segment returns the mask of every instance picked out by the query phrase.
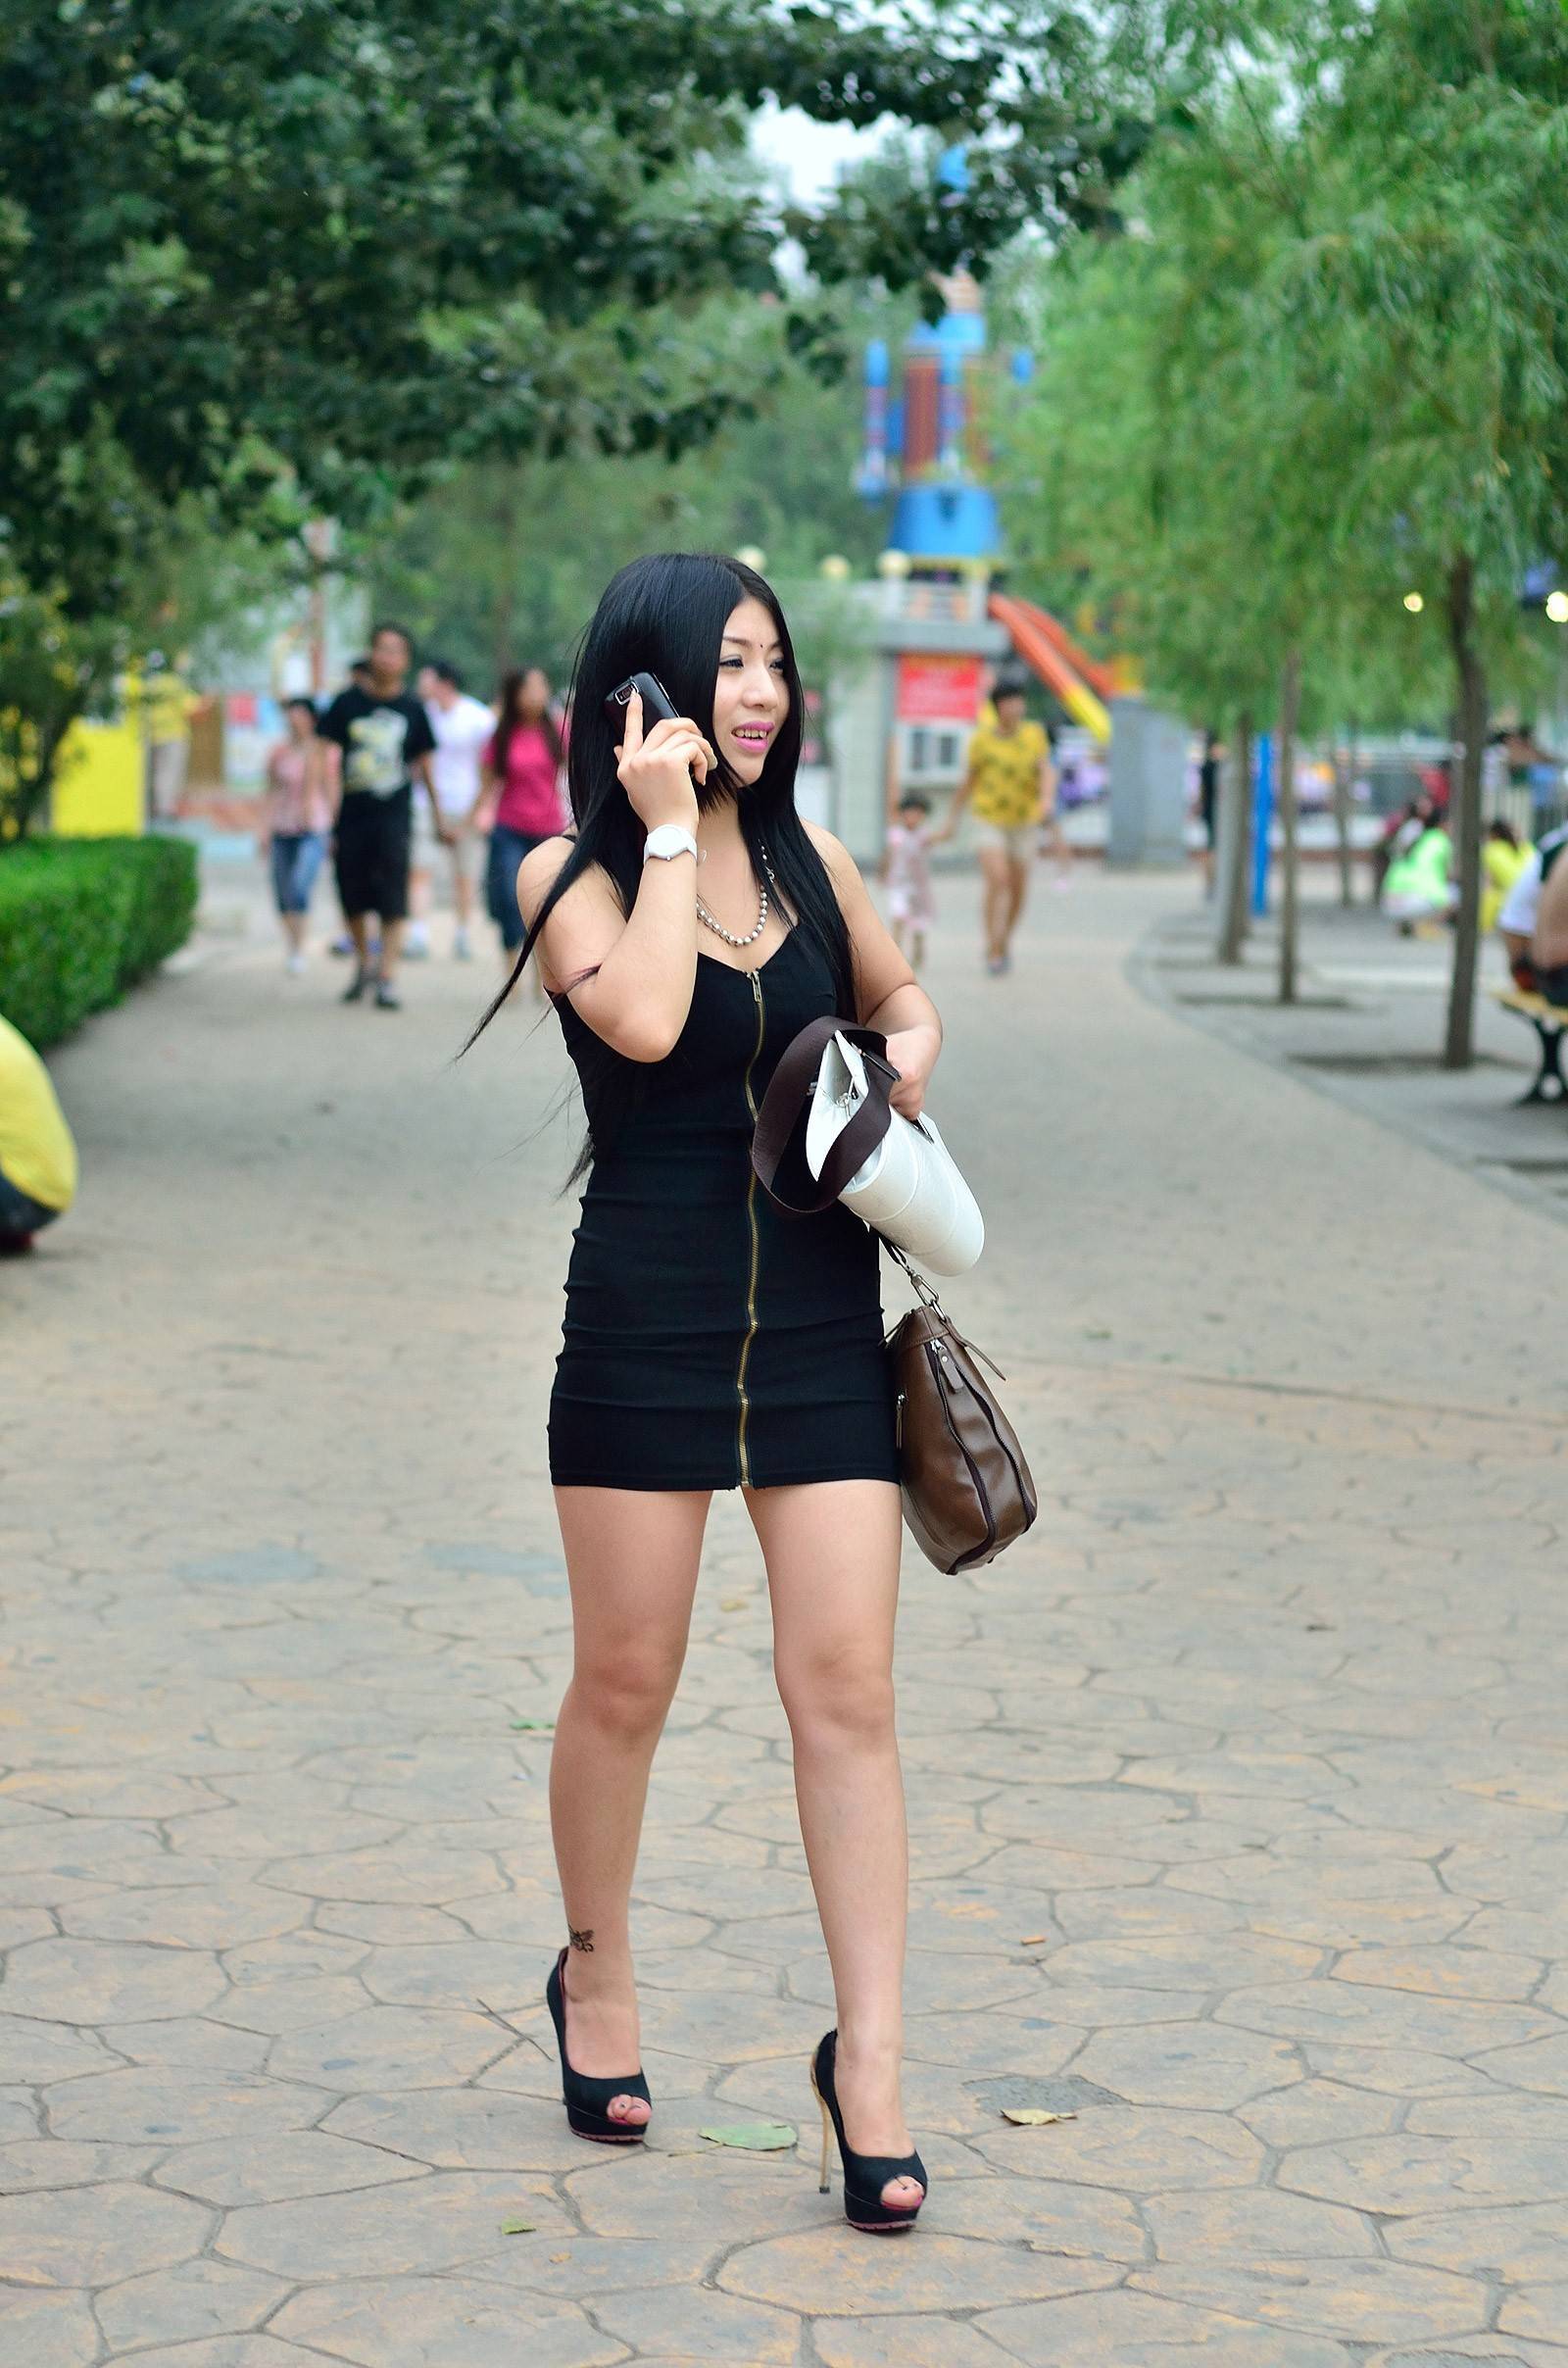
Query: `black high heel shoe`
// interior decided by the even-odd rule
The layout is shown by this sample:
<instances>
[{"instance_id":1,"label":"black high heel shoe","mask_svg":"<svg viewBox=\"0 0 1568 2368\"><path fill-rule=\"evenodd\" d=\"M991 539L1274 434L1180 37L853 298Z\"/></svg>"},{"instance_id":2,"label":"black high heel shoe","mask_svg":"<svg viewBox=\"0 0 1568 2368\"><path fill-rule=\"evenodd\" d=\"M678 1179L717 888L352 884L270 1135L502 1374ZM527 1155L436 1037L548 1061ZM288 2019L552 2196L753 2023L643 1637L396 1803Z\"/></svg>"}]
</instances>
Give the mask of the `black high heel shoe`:
<instances>
[{"instance_id":1,"label":"black high heel shoe","mask_svg":"<svg viewBox=\"0 0 1568 2368\"><path fill-rule=\"evenodd\" d=\"M858 2154L848 2146L836 2094L835 2073L837 2030L826 2033L816 2048L810 2067L811 2085L822 2112L823 2130L820 2192L828 2193L829 2128L837 2141L843 2171L846 2218L854 2227L877 2233L893 2233L912 2226L926 2196L912 2207L894 2207L883 2202L880 2190L893 2179L911 2178L928 2191L926 2170L917 2151L901 2158Z\"/></svg>"},{"instance_id":2,"label":"black high heel shoe","mask_svg":"<svg viewBox=\"0 0 1568 2368\"><path fill-rule=\"evenodd\" d=\"M568 1951L562 1948L547 1983L547 2000L555 2027L562 2068L564 2100L570 2129L579 2136L602 2143L629 2144L643 2141L648 2124L630 2125L612 2116L607 2108L616 2096L636 2097L652 2104L648 2085L640 2067L632 2076L608 2078L580 2075L570 2065L566 2050L564 2001L563 1971Z\"/></svg>"}]
</instances>

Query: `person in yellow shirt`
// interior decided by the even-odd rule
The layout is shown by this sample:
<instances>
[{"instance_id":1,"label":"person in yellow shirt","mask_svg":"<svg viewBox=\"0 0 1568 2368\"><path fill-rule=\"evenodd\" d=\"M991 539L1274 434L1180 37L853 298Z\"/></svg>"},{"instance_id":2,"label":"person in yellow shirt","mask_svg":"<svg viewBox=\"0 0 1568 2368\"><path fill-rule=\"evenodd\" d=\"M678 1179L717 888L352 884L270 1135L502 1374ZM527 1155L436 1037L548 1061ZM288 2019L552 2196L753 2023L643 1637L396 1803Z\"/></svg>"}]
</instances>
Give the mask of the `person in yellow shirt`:
<instances>
[{"instance_id":1,"label":"person in yellow shirt","mask_svg":"<svg viewBox=\"0 0 1568 2368\"><path fill-rule=\"evenodd\" d=\"M1516 831L1508 821L1499 818L1491 821L1482 850L1483 886L1479 926L1483 936L1489 936L1495 926L1508 896L1531 858L1532 849L1521 842Z\"/></svg>"},{"instance_id":2,"label":"person in yellow shirt","mask_svg":"<svg viewBox=\"0 0 1568 2368\"><path fill-rule=\"evenodd\" d=\"M149 820L158 823L172 822L179 814L189 767L192 716L204 710L208 702L194 694L183 672L184 658L178 664L148 673L144 687L147 757L147 793Z\"/></svg>"},{"instance_id":3,"label":"person in yellow shirt","mask_svg":"<svg viewBox=\"0 0 1568 2368\"><path fill-rule=\"evenodd\" d=\"M70 1207L76 1191L77 1165L75 1147L42 1061L17 1029L0 1016L0 1254L29 1249L34 1234Z\"/></svg>"},{"instance_id":4,"label":"person in yellow shirt","mask_svg":"<svg viewBox=\"0 0 1568 2368\"><path fill-rule=\"evenodd\" d=\"M984 918L987 969L998 976L1010 967L1010 943L1024 905L1041 827L1054 814L1055 782L1049 739L1043 727L1026 716L1026 686L1017 676L1004 672L998 676L992 699L994 721L983 716L971 739L966 772L943 828L933 836L933 844L953 839L966 805L977 822L976 838L984 884Z\"/></svg>"}]
</instances>

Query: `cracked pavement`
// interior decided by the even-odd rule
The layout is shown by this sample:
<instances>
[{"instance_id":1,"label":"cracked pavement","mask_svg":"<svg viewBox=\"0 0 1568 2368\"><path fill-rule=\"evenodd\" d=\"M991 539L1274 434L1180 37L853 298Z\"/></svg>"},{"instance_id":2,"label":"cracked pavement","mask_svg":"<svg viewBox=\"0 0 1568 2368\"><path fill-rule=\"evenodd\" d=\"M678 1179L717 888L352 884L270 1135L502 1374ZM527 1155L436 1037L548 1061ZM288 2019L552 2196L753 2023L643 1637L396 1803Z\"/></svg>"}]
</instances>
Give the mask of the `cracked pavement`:
<instances>
[{"instance_id":1,"label":"cracked pavement","mask_svg":"<svg viewBox=\"0 0 1568 2368\"><path fill-rule=\"evenodd\" d=\"M1038 1529L989 1571L950 1581L906 1554L898 1666L912 1853L906 2105L934 2186L915 2236L878 2245L818 2195L808 2057L832 2005L796 1818L759 1559L737 1501L716 1500L686 1671L656 1764L633 1907L653 2138L609 2159L565 2131L542 1986L561 1934L544 1788L550 1720L568 1664L569 1610L544 1466L543 1422L571 1218L559 1036L527 1001L454 1069L488 970L411 965L401 1016L337 1007L338 964L287 981L261 928L95 1022L54 1064L84 1157L80 1207L0 1280L5 1360L0 1843L0 2368L1568 2368L1568 1778L1561 1225L1141 1000L1123 972L1133 943L1194 893L1190 882L1091 879L1036 902L1011 978L978 975L972 888L944 879L931 980L950 1026L934 1106L987 1208L992 1247L950 1303L999 1363L1043 1494ZM800 2130L798 2150L737 2154L700 2130L764 2116ZM1072 2116L1015 2128L1006 2103Z\"/></svg>"}]
</instances>

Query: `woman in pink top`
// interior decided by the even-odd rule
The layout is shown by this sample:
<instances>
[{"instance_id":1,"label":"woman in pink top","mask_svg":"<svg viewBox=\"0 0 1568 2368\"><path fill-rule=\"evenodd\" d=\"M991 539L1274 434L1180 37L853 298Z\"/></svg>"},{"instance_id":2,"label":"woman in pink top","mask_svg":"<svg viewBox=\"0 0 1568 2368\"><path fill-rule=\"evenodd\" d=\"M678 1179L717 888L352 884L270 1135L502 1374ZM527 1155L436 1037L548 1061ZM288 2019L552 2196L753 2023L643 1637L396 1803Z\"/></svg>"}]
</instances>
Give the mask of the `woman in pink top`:
<instances>
[{"instance_id":1,"label":"woman in pink top","mask_svg":"<svg viewBox=\"0 0 1568 2368\"><path fill-rule=\"evenodd\" d=\"M305 969L304 944L311 895L334 826L341 783L339 748L318 736L316 708L310 699L298 696L284 703L288 737L273 747L267 761L268 804L260 850L270 853L274 893L287 943L286 966L292 975Z\"/></svg>"},{"instance_id":2,"label":"woman in pink top","mask_svg":"<svg viewBox=\"0 0 1568 2368\"><path fill-rule=\"evenodd\" d=\"M499 698L500 722L482 762L484 781L479 805L494 801L487 867L487 905L501 936L505 968L510 972L525 932L516 898L516 874L523 858L544 840L561 834L566 823L560 783L564 752L563 733L550 709L551 685L542 667L533 666L507 675Z\"/></svg>"}]
</instances>

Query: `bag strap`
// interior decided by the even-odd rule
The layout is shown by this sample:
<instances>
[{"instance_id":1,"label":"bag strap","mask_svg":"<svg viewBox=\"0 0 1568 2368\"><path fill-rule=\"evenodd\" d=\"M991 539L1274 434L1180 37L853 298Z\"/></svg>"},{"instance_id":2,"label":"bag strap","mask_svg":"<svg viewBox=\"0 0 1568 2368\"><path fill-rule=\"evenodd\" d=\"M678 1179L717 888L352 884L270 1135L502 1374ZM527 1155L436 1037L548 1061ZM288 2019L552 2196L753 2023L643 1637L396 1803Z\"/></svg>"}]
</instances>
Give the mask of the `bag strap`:
<instances>
[{"instance_id":1,"label":"bag strap","mask_svg":"<svg viewBox=\"0 0 1568 2368\"><path fill-rule=\"evenodd\" d=\"M885 1035L827 1016L809 1022L786 1047L773 1073L757 1119L752 1152L753 1165L760 1181L780 1208L792 1214L817 1213L831 1206L887 1133L892 1121L890 1094L899 1074L887 1061ZM826 1048L840 1032L863 1055L869 1089L865 1100L833 1145L816 1184L816 1197L799 1202L784 1198L775 1181L791 1140L806 1111Z\"/></svg>"}]
</instances>

